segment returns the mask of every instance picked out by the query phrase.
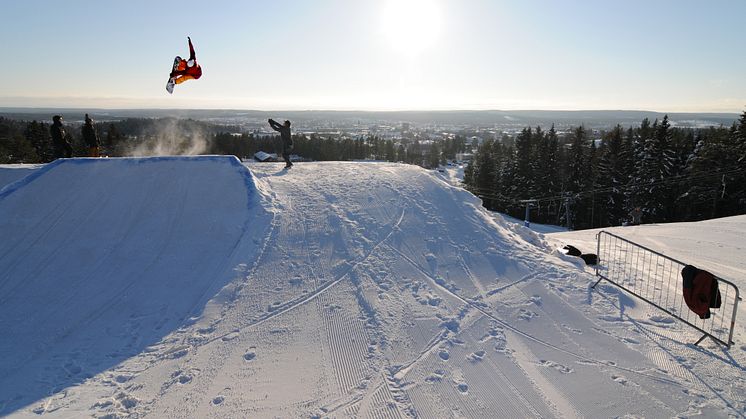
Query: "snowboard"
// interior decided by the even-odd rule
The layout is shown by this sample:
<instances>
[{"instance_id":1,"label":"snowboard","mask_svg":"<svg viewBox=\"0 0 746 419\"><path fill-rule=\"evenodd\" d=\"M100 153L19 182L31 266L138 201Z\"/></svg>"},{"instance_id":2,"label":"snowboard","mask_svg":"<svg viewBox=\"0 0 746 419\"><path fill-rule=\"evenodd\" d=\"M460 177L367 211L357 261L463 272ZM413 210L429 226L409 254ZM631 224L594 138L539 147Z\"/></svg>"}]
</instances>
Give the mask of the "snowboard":
<instances>
[{"instance_id":1,"label":"snowboard","mask_svg":"<svg viewBox=\"0 0 746 419\"><path fill-rule=\"evenodd\" d=\"M176 83L174 78L172 77L171 76L167 82L166 89L169 94L172 94ZM181 57L180 56L176 56L173 63L172 70L176 70L180 61L181 61Z\"/></svg>"}]
</instances>

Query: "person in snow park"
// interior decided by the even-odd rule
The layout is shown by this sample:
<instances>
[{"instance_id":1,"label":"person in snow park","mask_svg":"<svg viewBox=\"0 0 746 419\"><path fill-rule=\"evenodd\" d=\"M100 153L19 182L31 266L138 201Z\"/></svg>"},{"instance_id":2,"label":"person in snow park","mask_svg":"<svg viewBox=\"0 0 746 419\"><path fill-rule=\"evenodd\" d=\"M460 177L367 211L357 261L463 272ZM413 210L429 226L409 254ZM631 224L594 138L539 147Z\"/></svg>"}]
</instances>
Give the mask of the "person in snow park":
<instances>
[{"instance_id":1,"label":"person in snow park","mask_svg":"<svg viewBox=\"0 0 746 419\"><path fill-rule=\"evenodd\" d=\"M194 48L191 40L188 36L188 41L190 53L189 59L185 60L177 56L176 62L172 71L170 74L170 78L174 80L175 84L180 84L191 79L199 79L202 74L202 70L199 64L197 63Z\"/></svg>"},{"instance_id":2,"label":"person in snow park","mask_svg":"<svg viewBox=\"0 0 746 419\"><path fill-rule=\"evenodd\" d=\"M85 122L82 128L82 137L85 143L88 148L88 157L100 157L100 141L94 126L93 125L93 121L88 114L85 114Z\"/></svg>"},{"instance_id":3,"label":"person in snow park","mask_svg":"<svg viewBox=\"0 0 746 419\"><path fill-rule=\"evenodd\" d=\"M72 147L67 137L63 123L63 119L61 115L53 115L53 123L50 129L54 154L54 159L63 158L68 158L72 157Z\"/></svg>"},{"instance_id":4,"label":"person in snow park","mask_svg":"<svg viewBox=\"0 0 746 419\"><path fill-rule=\"evenodd\" d=\"M642 212L640 207L635 207L634 209L629 212L629 214L631 218L630 225L637 225L641 224Z\"/></svg>"},{"instance_id":5,"label":"person in snow park","mask_svg":"<svg viewBox=\"0 0 746 419\"><path fill-rule=\"evenodd\" d=\"M292 162L290 160L290 153L293 149L293 145L290 128L291 124L290 120L286 120L282 126L271 118L268 121L271 127L276 131L280 132L282 143L282 156L286 163L286 168L289 168L293 166Z\"/></svg>"}]
</instances>

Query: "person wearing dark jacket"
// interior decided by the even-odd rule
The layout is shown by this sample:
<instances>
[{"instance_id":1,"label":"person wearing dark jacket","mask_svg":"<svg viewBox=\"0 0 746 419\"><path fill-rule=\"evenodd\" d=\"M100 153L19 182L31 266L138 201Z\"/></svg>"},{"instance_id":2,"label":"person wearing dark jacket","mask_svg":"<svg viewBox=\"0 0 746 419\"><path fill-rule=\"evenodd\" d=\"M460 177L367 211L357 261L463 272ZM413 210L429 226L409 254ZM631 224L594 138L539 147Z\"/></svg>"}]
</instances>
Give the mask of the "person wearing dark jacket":
<instances>
[{"instance_id":1,"label":"person wearing dark jacket","mask_svg":"<svg viewBox=\"0 0 746 419\"><path fill-rule=\"evenodd\" d=\"M53 123L49 130L52 138L52 142L54 153L54 159L63 158L68 158L72 157L72 147L68 140L62 121L62 115L55 115L53 118Z\"/></svg>"},{"instance_id":2,"label":"person wearing dark jacket","mask_svg":"<svg viewBox=\"0 0 746 419\"><path fill-rule=\"evenodd\" d=\"M88 157L100 157L100 141L94 126L93 125L93 121L88 114L85 114L85 122L82 128L82 138L88 149Z\"/></svg>"},{"instance_id":3,"label":"person wearing dark jacket","mask_svg":"<svg viewBox=\"0 0 746 419\"><path fill-rule=\"evenodd\" d=\"M280 132L283 147L282 148L282 156L286 163L286 168L289 168L293 166L292 162L290 160L290 153L293 149L293 145L290 127L291 125L290 121L286 120L282 126L271 118L268 121L271 127L276 131Z\"/></svg>"},{"instance_id":4,"label":"person wearing dark jacket","mask_svg":"<svg viewBox=\"0 0 746 419\"><path fill-rule=\"evenodd\" d=\"M629 223L631 225L640 225L643 213L640 207L635 207L634 209L629 212L631 219Z\"/></svg>"}]
</instances>

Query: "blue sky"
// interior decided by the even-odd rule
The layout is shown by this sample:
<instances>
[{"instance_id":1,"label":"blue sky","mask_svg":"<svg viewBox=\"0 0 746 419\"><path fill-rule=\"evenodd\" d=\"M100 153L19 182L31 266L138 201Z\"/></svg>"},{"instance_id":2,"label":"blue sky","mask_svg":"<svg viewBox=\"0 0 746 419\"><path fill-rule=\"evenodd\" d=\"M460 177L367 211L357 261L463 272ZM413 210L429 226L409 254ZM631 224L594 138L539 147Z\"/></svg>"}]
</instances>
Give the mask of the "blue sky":
<instances>
[{"instance_id":1,"label":"blue sky","mask_svg":"<svg viewBox=\"0 0 746 419\"><path fill-rule=\"evenodd\" d=\"M208 1L8 0L3 2L0 26L4 62L0 86L0 106L219 108L268 109L637 109L664 111L742 112L746 107L745 0L519 0L410 0ZM178 85L172 96L164 88L174 55L188 55L186 36L192 36L204 74L202 79Z\"/></svg>"}]
</instances>

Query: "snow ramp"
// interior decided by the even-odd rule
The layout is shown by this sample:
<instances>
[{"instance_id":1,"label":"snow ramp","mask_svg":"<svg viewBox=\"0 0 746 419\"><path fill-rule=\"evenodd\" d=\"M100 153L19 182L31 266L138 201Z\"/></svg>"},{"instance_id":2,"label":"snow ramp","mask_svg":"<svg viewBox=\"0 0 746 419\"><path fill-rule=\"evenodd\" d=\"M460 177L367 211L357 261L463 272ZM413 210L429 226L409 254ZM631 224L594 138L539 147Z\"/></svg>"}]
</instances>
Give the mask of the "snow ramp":
<instances>
[{"instance_id":1,"label":"snow ramp","mask_svg":"<svg viewBox=\"0 0 746 419\"><path fill-rule=\"evenodd\" d=\"M0 384L0 415L74 386L159 342L163 337L190 322L190 317L201 315L208 300L255 261L256 249L270 220L262 208L252 175L235 157L207 156L122 159L60 159L0 189Z\"/></svg>"}]
</instances>

